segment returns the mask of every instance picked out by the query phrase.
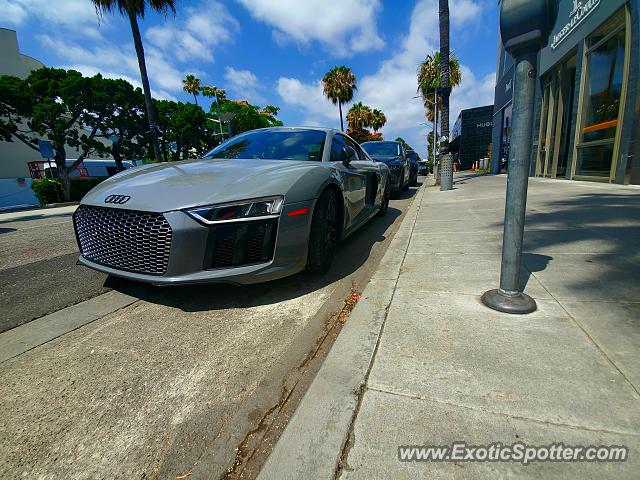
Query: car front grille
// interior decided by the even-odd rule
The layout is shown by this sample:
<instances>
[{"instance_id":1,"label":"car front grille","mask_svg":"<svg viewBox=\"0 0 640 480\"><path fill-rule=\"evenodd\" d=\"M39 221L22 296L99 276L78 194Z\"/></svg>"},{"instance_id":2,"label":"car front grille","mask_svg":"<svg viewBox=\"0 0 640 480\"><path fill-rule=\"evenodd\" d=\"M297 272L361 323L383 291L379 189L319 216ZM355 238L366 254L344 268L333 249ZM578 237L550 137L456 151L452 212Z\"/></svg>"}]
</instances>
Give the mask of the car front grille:
<instances>
[{"instance_id":1,"label":"car front grille","mask_svg":"<svg viewBox=\"0 0 640 480\"><path fill-rule=\"evenodd\" d=\"M254 221L223 224L211 227L208 239L204 263L204 269L210 269L234 267L251 264L270 262L273 257L278 221L276 219Z\"/></svg>"},{"instance_id":2,"label":"car front grille","mask_svg":"<svg viewBox=\"0 0 640 480\"><path fill-rule=\"evenodd\" d=\"M74 214L74 225L81 254L88 260L111 268L133 272L154 275L162 275L167 271L172 237L172 229L163 214L81 205Z\"/></svg>"}]
</instances>

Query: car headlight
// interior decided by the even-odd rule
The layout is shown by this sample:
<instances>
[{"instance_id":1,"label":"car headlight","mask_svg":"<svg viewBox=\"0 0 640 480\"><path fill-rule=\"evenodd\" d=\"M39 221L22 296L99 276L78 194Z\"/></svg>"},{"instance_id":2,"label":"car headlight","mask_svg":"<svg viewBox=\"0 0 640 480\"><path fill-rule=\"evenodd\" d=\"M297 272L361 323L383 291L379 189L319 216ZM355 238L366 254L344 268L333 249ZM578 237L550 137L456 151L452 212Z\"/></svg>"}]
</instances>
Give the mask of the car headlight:
<instances>
[{"instance_id":1,"label":"car headlight","mask_svg":"<svg viewBox=\"0 0 640 480\"><path fill-rule=\"evenodd\" d=\"M281 212L284 201L284 196L275 196L273 197L263 198L199 207L186 210L189 215L201 223L208 225L230 222L245 221L249 221L258 219L277 218Z\"/></svg>"},{"instance_id":2,"label":"car headlight","mask_svg":"<svg viewBox=\"0 0 640 480\"><path fill-rule=\"evenodd\" d=\"M403 164L397 163L393 164L391 164L389 165L389 169L393 172L397 172L401 169L402 165Z\"/></svg>"}]
</instances>

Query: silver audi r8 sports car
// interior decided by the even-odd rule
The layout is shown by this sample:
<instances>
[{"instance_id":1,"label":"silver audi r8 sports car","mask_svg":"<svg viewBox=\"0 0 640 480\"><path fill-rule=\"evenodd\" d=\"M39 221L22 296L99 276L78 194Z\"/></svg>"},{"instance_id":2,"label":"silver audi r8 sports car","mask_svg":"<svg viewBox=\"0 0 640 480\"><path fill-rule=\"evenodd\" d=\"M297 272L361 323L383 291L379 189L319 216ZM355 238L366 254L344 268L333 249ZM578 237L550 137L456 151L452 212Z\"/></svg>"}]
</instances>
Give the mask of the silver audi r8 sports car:
<instances>
[{"instance_id":1,"label":"silver audi r8 sports car","mask_svg":"<svg viewBox=\"0 0 640 480\"><path fill-rule=\"evenodd\" d=\"M204 155L203 159L150 165L130 169L102 182L84 197L73 217L80 252L79 263L108 274L159 285L208 282L252 283L280 278L306 269L323 273L329 269L337 243L374 217L386 213L390 191L388 167L383 163L375 162L349 137L333 129L279 127L251 131L234 137Z\"/></svg>"}]
</instances>

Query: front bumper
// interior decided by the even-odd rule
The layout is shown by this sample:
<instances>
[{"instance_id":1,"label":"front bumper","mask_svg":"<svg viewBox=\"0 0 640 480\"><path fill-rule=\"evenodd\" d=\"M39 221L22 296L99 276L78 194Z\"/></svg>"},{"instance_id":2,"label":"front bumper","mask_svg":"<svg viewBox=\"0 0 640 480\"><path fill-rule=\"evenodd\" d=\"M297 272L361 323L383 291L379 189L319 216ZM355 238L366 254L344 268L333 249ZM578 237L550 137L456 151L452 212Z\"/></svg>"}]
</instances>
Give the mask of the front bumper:
<instances>
[{"instance_id":1,"label":"front bumper","mask_svg":"<svg viewBox=\"0 0 640 480\"><path fill-rule=\"evenodd\" d=\"M315 200L311 200L284 205L278 223L273 258L270 262L249 264L230 267L207 269L206 262L207 244L209 240L210 227L201 224L182 211L165 212L164 216L172 229L172 239L167 269L163 275L154 275L121 270L107 265L102 265L80 254L78 263L99 271L115 276L156 285L172 285L222 282L220 283L248 284L273 280L287 276L305 269L307 261L309 229ZM303 215L288 216L289 212L306 208L309 212Z\"/></svg>"}]
</instances>

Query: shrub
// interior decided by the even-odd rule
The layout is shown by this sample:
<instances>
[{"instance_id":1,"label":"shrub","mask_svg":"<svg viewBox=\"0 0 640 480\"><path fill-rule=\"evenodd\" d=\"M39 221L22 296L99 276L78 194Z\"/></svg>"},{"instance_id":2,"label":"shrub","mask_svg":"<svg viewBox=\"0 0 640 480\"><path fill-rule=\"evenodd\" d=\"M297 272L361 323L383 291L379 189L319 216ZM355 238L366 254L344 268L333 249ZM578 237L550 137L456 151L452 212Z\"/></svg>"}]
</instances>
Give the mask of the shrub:
<instances>
[{"instance_id":1,"label":"shrub","mask_svg":"<svg viewBox=\"0 0 640 480\"><path fill-rule=\"evenodd\" d=\"M41 205L45 205L61 201L62 197L62 190L60 181L57 179L37 179L32 181L31 187ZM79 178L71 179L70 191L71 201L79 201L94 187L103 181L107 177L93 177L91 178Z\"/></svg>"},{"instance_id":2,"label":"shrub","mask_svg":"<svg viewBox=\"0 0 640 480\"><path fill-rule=\"evenodd\" d=\"M32 181L31 187L35 194L40 204L44 205L57 202L62 198L62 190L60 181L56 179L36 179Z\"/></svg>"}]
</instances>

